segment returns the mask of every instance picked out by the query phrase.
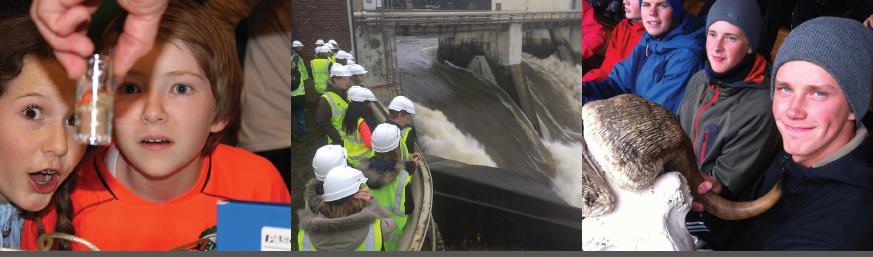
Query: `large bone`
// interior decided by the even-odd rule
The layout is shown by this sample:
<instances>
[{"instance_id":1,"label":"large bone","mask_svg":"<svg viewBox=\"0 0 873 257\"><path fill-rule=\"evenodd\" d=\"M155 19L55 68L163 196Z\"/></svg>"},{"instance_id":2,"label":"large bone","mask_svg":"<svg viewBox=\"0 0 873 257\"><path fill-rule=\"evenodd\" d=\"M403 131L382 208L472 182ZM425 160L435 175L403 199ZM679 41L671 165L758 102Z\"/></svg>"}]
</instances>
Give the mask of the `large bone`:
<instances>
[{"instance_id":1,"label":"large bone","mask_svg":"<svg viewBox=\"0 0 873 257\"><path fill-rule=\"evenodd\" d=\"M590 168L582 171L593 173L582 176L588 184L583 185L583 190L588 189L597 194L583 193L586 200L583 206L583 216L592 217L608 214L618 200L609 196L607 187L599 179L607 180L621 189L638 192L651 187L665 166L682 173L691 188L696 188L703 180L694 158L690 141L671 112L659 105L632 94L626 94L603 100L587 103L582 109L584 128L584 141L588 149L583 149L583 157ZM722 219L731 220L747 219L762 213L774 205L781 195L781 189L778 182L769 193L757 200L746 202L731 202L711 192L702 195L694 194L703 204L706 211Z\"/></svg>"},{"instance_id":2,"label":"large bone","mask_svg":"<svg viewBox=\"0 0 873 257\"><path fill-rule=\"evenodd\" d=\"M602 216L585 218L582 223L582 238L584 251L600 251L604 250L619 251L635 251L640 250L653 251L687 251L696 249L691 236L685 227L685 217L690 208L691 196L685 179L677 172L671 172L659 176L652 187L639 191L626 190L609 183L609 187L615 192L619 200L610 213Z\"/></svg>"}]
</instances>

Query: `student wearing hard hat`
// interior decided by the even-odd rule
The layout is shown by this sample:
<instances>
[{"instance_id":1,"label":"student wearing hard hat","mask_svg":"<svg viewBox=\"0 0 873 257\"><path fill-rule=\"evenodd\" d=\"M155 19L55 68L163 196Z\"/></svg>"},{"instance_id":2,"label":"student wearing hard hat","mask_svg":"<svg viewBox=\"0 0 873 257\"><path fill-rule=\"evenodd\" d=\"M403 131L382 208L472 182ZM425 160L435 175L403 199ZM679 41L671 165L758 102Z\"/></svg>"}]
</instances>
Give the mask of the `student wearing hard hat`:
<instances>
[{"instance_id":1,"label":"student wearing hard hat","mask_svg":"<svg viewBox=\"0 0 873 257\"><path fill-rule=\"evenodd\" d=\"M420 154L416 152L415 143L417 139L413 125L413 119L416 112L413 102L405 96L398 96L393 98L389 105L389 117L386 123L395 125L401 129L400 152L401 150L401 161L406 162L408 171L416 169L415 162L420 162L421 158Z\"/></svg>"},{"instance_id":2,"label":"student wearing hard hat","mask_svg":"<svg viewBox=\"0 0 873 257\"><path fill-rule=\"evenodd\" d=\"M343 144L343 140L340 133L342 130L342 121L348 108L347 95L347 91L350 85L349 80L351 74L345 66L338 64L332 64L330 72L330 79L326 81L327 87L327 91L321 95L316 112L316 127L327 135L327 144Z\"/></svg>"},{"instance_id":3,"label":"student wearing hard hat","mask_svg":"<svg viewBox=\"0 0 873 257\"><path fill-rule=\"evenodd\" d=\"M336 55L337 64L338 63L339 63L343 65L348 65L348 62L346 61L352 60L355 58L350 54L347 52L343 50L339 50Z\"/></svg>"},{"instance_id":4,"label":"student wearing hard hat","mask_svg":"<svg viewBox=\"0 0 873 257\"><path fill-rule=\"evenodd\" d=\"M297 242L300 251L379 251L386 249L383 240L397 230L395 222L387 211L378 204L371 204L373 199L364 185L368 180L359 170L349 167L336 167L328 172L323 184L324 192L323 197L317 197L312 211L303 210L298 213L300 217L300 227L297 238Z\"/></svg>"},{"instance_id":5,"label":"student wearing hard hat","mask_svg":"<svg viewBox=\"0 0 873 257\"><path fill-rule=\"evenodd\" d=\"M367 185L378 204L387 209L397 223L397 228L391 236L385 239L385 250L390 251L396 250L399 239L405 228L409 214L414 210L414 201L410 186L411 178L410 173L404 168L404 164L400 159L400 141L401 133L398 127L391 124L384 123L377 125L372 134L372 146L375 153L373 157L362 162L360 166L368 180Z\"/></svg>"},{"instance_id":6,"label":"student wearing hard hat","mask_svg":"<svg viewBox=\"0 0 873 257\"><path fill-rule=\"evenodd\" d=\"M310 66L312 70L312 76L315 92L320 95L324 93L326 89L326 82L329 78L330 70L333 64L333 63L329 58L329 48L324 46L318 47L316 49L317 54L310 62Z\"/></svg>"},{"instance_id":7,"label":"student wearing hard hat","mask_svg":"<svg viewBox=\"0 0 873 257\"><path fill-rule=\"evenodd\" d=\"M375 95L368 89L357 86L351 86L348 91L349 105L342 122L342 129L340 133L343 139L343 144L348 153L348 163L354 167L358 165L363 160L373 156L373 152L371 146L371 127L378 124L373 114L370 103L376 101Z\"/></svg>"},{"instance_id":8,"label":"student wearing hard hat","mask_svg":"<svg viewBox=\"0 0 873 257\"><path fill-rule=\"evenodd\" d=\"M337 54L340 49L338 44L335 40L331 39L326 43L331 45L332 55L332 56L336 57ZM334 59L336 59L335 57Z\"/></svg>"},{"instance_id":9,"label":"student wearing hard hat","mask_svg":"<svg viewBox=\"0 0 873 257\"><path fill-rule=\"evenodd\" d=\"M317 39L315 43L314 42L315 48L315 53L318 54L318 48L323 46L324 45L324 41L321 39Z\"/></svg>"},{"instance_id":10,"label":"student wearing hard hat","mask_svg":"<svg viewBox=\"0 0 873 257\"><path fill-rule=\"evenodd\" d=\"M355 63L351 60L350 59L350 64L347 66L350 71L353 74L351 80L352 85L357 86L359 86L367 88L365 84L365 75L367 72L364 68L364 67Z\"/></svg>"},{"instance_id":11,"label":"student wearing hard hat","mask_svg":"<svg viewBox=\"0 0 873 257\"><path fill-rule=\"evenodd\" d=\"M337 167L344 167L348 166L347 159L347 151L342 146L336 145L324 145L317 150L312 160L312 165L314 173L314 178L311 178L305 185L304 197L305 209L310 210L310 206L315 206L324 192L323 186L324 180L330 170Z\"/></svg>"},{"instance_id":12,"label":"student wearing hard hat","mask_svg":"<svg viewBox=\"0 0 873 257\"><path fill-rule=\"evenodd\" d=\"M330 43L326 43L323 47L327 49L327 57L332 63L336 63L336 59L337 47L336 45Z\"/></svg>"},{"instance_id":13,"label":"student wearing hard hat","mask_svg":"<svg viewBox=\"0 0 873 257\"><path fill-rule=\"evenodd\" d=\"M305 128L304 112L306 105L304 80L309 79L309 73L305 65L301 52L304 45L299 41L296 40L292 42L291 70L292 72L292 113L294 117L295 126L293 130L293 134L295 139L303 137Z\"/></svg>"}]
</instances>

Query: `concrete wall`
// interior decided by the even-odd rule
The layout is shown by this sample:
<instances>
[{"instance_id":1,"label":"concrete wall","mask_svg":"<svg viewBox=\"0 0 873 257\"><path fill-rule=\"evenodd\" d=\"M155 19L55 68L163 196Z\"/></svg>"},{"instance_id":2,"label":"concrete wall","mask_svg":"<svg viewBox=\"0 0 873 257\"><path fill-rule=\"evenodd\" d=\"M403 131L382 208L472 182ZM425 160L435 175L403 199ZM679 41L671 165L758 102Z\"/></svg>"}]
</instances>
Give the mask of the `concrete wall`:
<instances>
[{"instance_id":1,"label":"concrete wall","mask_svg":"<svg viewBox=\"0 0 873 257\"><path fill-rule=\"evenodd\" d=\"M352 0L352 10L355 11L359 11L363 9L364 8L363 3L366 0ZM371 1L376 1L374 0L368 0Z\"/></svg>"},{"instance_id":2,"label":"concrete wall","mask_svg":"<svg viewBox=\"0 0 873 257\"><path fill-rule=\"evenodd\" d=\"M370 86L376 86L383 85L387 83L385 76L385 68L387 64L385 57L385 44L395 44L394 39L394 33L393 28L384 28L373 26L356 26L355 29L357 49L357 53L355 54L356 62L364 67L368 72L366 75L366 84ZM383 28L388 34L391 42L384 42L382 36Z\"/></svg>"},{"instance_id":3,"label":"concrete wall","mask_svg":"<svg viewBox=\"0 0 873 257\"><path fill-rule=\"evenodd\" d=\"M521 24L505 24L499 31L479 32L465 32L459 33L449 36L440 37L438 58L442 60L448 60L456 65L466 67L474 55L485 55L494 60L501 65L512 65L521 63L521 56L523 45L524 32Z\"/></svg>"},{"instance_id":4,"label":"concrete wall","mask_svg":"<svg viewBox=\"0 0 873 257\"><path fill-rule=\"evenodd\" d=\"M499 33L495 31L493 32L464 32L449 36L440 37L437 58L440 60L447 60L458 66L465 67L468 65L475 55L484 55L495 60L499 49Z\"/></svg>"},{"instance_id":5,"label":"concrete wall","mask_svg":"<svg viewBox=\"0 0 873 257\"><path fill-rule=\"evenodd\" d=\"M293 28L294 40L300 40L304 45L304 56L307 60L311 59L314 52L314 43L319 37L325 41L332 39L336 40L340 48L347 50L351 49L351 34L350 36L347 4L346 0L335 0L331 1L319 0L293 0L292 16L293 18L292 24Z\"/></svg>"},{"instance_id":6,"label":"concrete wall","mask_svg":"<svg viewBox=\"0 0 873 257\"><path fill-rule=\"evenodd\" d=\"M556 44L558 53L560 58L568 62L574 62L581 65L581 30L577 27L561 27L563 28L552 29L551 32L553 39L552 41Z\"/></svg>"},{"instance_id":7,"label":"concrete wall","mask_svg":"<svg viewBox=\"0 0 873 257\"><path fill-rule=\"evenodd\" d=\"M581 0L550 0L546 1L540 0L493 0L491 4L492 6L491 10L496 10L498 3L500 3L502 10L518 10L541 11L558 11L573 10L574 2L577 2Z\"/></svg>"}]
</instances>

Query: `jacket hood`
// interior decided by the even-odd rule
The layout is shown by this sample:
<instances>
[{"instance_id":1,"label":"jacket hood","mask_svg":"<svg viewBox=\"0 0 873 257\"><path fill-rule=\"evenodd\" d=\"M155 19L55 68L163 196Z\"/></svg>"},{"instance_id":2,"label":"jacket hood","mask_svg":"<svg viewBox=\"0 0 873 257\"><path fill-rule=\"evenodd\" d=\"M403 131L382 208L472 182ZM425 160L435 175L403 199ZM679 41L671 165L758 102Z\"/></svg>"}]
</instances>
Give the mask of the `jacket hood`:
<instances>
[{"instance_id":1,"label":"jacket hood","mask_svg":"<svg viewBox=\"0 0 873 257\"><path fill-rule=\"evenodd\" d=\"M397 177L399 171L404 170L404 163L399 161L394 163L393 168L389 170L381 170L370 164L375 161L379 161L372 158L361 161L361 165L363 173L368 179L367 186L372 189L377 189L382 187L386 185L392 181Z\"/></svg>"},{"instance_id":2,"label":"jacket hood","mask_svg":"<svg viewBox=\"0 0 873 257\"><path fill-rule=\"evenodd\" d=\"M765 58L761 54L756 54L749 70L746 74L742 81L732 83L728 83L711 79L712 77L710 73L711 71L707 62L707 68L703 69L707 74L707 78L710 78L709 84L718 84L723 88L749 88L766 90L770 90L768 82L769 78L769 64Z\"/></svg>"},{"instance_id":3,"label":"jacket hood","mask_svg":"<svg viewBox=\"0 0 873 257\"><path fill-rule=\"evenodd\" d=\"M690 49L698 51L702 51L705 43L705 36L703 22L700 18L686 14L679 24L667 31L665 35L653 37L647 31L641 40L647 49L646 53L654 52L660 54L672 49L677 49L681 48Z\"/></svg>"},{"instance_id":4,"label":"jacket hood","mask_svg":"<svg viewBox=\"0 0 873 257\"><path fill-rule=\"evenodd\" d=\"M311 208L315 203L316 205L319 196L320 198L322 194L323 196L323 190L318 189L323 187L323 181L318 180L312 177L305 185L304 194L304 200L308 203L307 207ZM320 195L319 191L322 191Z\"/></svg>"},{"instance_id":5,"label":"jacket hood","mask_svg":"<svg viewBox=\"0 0 873 257\"><path fill-rule=\"evenodd\" d=\"M718 104L723 102L737 94L741 94L747 90L765 90L769 92L770 88L768 83L769 79L769 64L760 54L756 54L755 59L743 80L732 83L725 82L714 79L711 75L708 62L702 72L706 74L707 84L697 101L701 102L704 100L703 96L709 94L708 92L717 88L718 90L717 98L714 104Z\"/></svg>"},{"instance_id":6,"label":"jacket hood","mask_svg":"<svg viewBox=\"0 0 873 257\"><path fill-rule=\"evenodd\" d=\"M321 214L315 214L309 211L303 210L297 211L300 218L300 229L304 229L309 236L312 243L316 249L323 250L353 250L359 246L365 239L369 231L369 227L377 218L382 220L383 235L394 229L395 225L388 212L383 208L374 202L357 213L346 217L334 218L328 218Z\"/></svg>"}]
</instances>

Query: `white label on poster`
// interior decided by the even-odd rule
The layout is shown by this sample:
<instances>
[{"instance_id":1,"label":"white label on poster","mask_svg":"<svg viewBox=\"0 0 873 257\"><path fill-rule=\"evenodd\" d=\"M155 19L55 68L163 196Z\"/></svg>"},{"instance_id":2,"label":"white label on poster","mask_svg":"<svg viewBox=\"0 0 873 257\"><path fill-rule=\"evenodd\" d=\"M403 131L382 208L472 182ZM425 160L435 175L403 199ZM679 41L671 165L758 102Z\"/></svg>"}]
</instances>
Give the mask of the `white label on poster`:
<instances>
[{"instance_id":1,"label":"white label on poster","mask_svg":"<svg viewBox=\"0 0 873 257\"><path fill-rule=\"evenodd\" d=\"M260 251L292 251L292 230L287 228L272 227L268 226L264 226L261 230L261 235L260 239L261 243Z\"/></svg>"}]
</instances>

